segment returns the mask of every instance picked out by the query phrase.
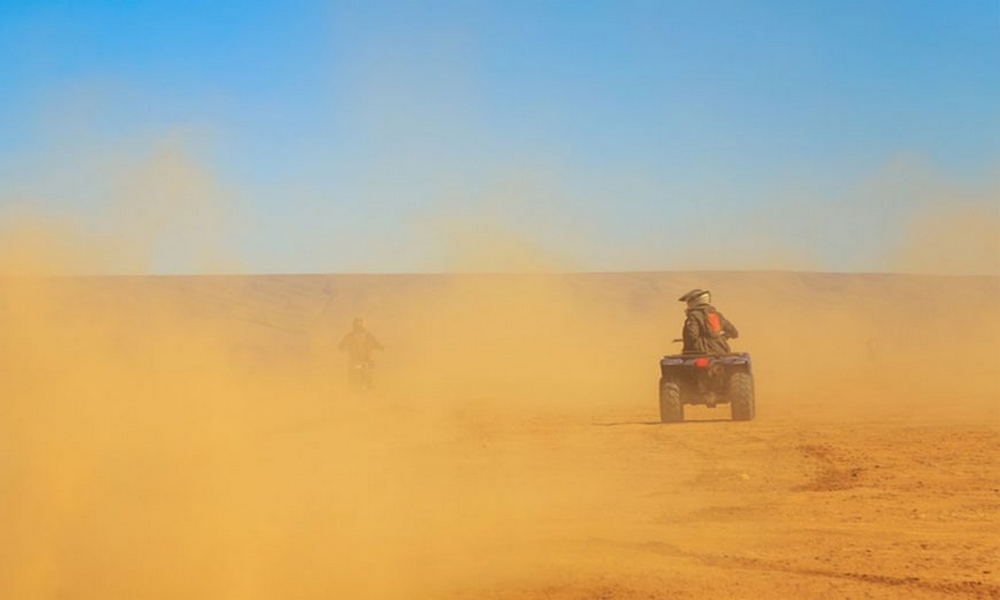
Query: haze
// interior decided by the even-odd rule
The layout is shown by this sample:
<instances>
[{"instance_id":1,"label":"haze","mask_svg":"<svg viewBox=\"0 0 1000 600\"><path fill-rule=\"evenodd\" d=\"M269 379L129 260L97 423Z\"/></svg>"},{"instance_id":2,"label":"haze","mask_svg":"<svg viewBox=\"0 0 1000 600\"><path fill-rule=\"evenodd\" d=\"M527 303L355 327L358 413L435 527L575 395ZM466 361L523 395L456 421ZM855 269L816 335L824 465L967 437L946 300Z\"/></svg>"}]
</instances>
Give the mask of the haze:
<instances>
[{"instance_id":1,"label":"haze","mask_svg":"<svg viewBox=\"0 0 1000 600\"><path fill-rule=\"evenodd\" d=\"M839 4L590 2L85 3L72 5L0 2L0 599L252 598L923 598L1000 596L1000 126L1000 8L996 2ZM661 424L656 411L660 356L674 352L684 314L677 297L695 287L711 289L716 305L741 329L735 348L752 354L758 416L733 423L727 407L687 407L687 423ZM360 315L382 342L370 393L351 387L338 341Z\"/></svg>"}]
</instances>

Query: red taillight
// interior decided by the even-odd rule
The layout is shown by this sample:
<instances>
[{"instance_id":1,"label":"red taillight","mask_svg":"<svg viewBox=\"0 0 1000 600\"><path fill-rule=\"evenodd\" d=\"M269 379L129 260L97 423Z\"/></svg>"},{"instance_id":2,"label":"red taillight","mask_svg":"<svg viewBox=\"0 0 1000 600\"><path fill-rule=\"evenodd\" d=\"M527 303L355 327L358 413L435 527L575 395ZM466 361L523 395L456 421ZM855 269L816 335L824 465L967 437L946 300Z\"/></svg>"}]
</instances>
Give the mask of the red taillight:
<instances>
[{"instance_id":1,"label":"red taillight","mask_svg":"<svg viewBox=\"0 0 1000 600\"><path fill-rule=\"evenodd\" d=\"M694 366L699 367L707 367L709 364L709 359L707 358L699 358L694 360Z\"/></svg>"}]
</instances>

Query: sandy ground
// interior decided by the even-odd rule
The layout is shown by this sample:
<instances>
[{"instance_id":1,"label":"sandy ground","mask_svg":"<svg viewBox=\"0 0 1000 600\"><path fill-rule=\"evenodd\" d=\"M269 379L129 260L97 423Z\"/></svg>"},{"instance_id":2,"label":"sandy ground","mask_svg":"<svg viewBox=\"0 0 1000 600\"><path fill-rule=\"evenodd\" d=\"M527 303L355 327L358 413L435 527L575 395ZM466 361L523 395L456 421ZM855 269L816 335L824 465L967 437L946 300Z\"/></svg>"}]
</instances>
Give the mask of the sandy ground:
<instances>
[{"instance_id":1,"label":"sandy ground","mask_svg":"<svg viewBox=\"0 0 1000 600\"><path fill-rule=\"evenodd\" d=\"M303 461L289 488L307 488L314 477L337 478L341 468L329 464L331 427L363 431L371 446L354 460L365 462L397 461L408 465L409 476L368 472L360 476L366 494L374 494L378 507L372 520L394 523L388 530L374 526L379 545L399 550L395 558L420 571L401 582L380 551L369 562L358 557L372 594L405 597L504 598L651 598L758 597L883 598L1000 597L1000 427L994 424L812 419L773 415L748 424L728 422L726 408L689 410L692 422L667 426L656 423L654 407L582 421L552 415L522 416L461 411L435 417L435 435L405 439L386 431L386 420L420 423L417 406L394 405L377 396L359 400L375 404L310 420L267 437L277 451ZM270 459L279 464L246 466L251 476L273 480L282 459ZM272 582L271 598L279 595L287 582ZM442 493L428 500L426 485Z\"/></svg>"},{"instance_id":2,"label":"sandy ground","mask_svg":"<svg viewBox=\"0 0 1000 600\"><path fill-rule=\"evenodd\" d=\"M687 273L556 277L304 277L117 279L5 283L2 299L4 396L0 442L0 597L6 598L877 598L1000 597L1000 319L1000 279L776 273L710 274ZM713 288L719 306L742 330L739 347L754 354L759 418L749 423L730 423L727 408L690 408L686 424L659 425L655 397L658 357L667 351L683 316L675 297L699 283ZM386 345L373 394L346 390L334 342L361 311Z\"/></svg>"},{"instance_id":3,"label":"sandy ground","mask_svg":"<svg viewBox=\"0 0 1000 600\"><path fill-rule=\"evenodd\" d=\"M888 422L860 424L804 424L785 419L765 420L746 426L712 421L668 427L644 424L638 414L632 423L566 426L549 423L520 441L544 453L561 444L569 465L554 465L556 472L587 463L589 476L603 482L609 492L584 511L569 498L564 523L572 532L530 542L540 555L532 570L470 595L535 598L821 597L998 597L1000 589L996 568L1000 563L1000 476L996 456L1000 430L987 426L914 426Z\"/></svg>"}]
</instances>

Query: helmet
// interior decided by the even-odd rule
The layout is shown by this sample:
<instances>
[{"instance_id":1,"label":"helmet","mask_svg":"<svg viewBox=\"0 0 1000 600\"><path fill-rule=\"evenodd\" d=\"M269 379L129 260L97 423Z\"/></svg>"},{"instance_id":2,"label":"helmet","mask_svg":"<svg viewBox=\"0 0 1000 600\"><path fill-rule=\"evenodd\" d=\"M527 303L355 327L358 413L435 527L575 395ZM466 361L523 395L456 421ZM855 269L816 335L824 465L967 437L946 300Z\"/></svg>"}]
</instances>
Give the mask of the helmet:
<instances>
[{"instance_id":1,"label":"helmet","mask_svg":"<svg viewBox=\"0 0 1000 600\"><path fill-rule=\"evenodd\" d=\"M687 303L687 306L691 308L704 305L707 305L711 303L711 295L710 291L696 288L681 296L678 300Z\"/></svg>"}]
</instances>

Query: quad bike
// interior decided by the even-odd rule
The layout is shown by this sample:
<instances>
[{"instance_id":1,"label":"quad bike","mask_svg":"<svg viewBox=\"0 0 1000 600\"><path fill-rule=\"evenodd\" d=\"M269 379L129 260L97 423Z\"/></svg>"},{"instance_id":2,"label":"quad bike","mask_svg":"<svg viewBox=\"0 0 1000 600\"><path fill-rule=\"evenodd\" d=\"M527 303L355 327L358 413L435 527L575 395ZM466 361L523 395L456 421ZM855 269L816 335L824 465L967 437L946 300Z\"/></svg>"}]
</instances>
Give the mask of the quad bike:
<instances>
[{"instance_id":1,"label":"quad bike","mask_svg":"<svg viewBox=\"0 0 1000 600\"><path fill-rule=\"evenodd\" d=\"M713 408L720 404L729 404L732 421L748 421L753 419L755 414L754 384L749 353L735 353L716 355L694 354L684 354L664 356L660 362L659 401L661 422L666 423L680 422L684 420L684 404L703 405Z\"/></svg>"}]
</instances>

